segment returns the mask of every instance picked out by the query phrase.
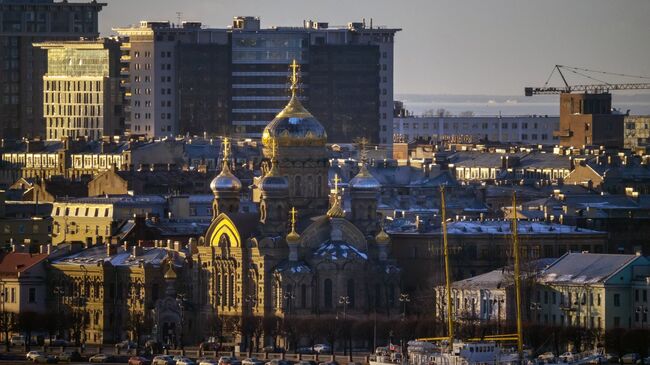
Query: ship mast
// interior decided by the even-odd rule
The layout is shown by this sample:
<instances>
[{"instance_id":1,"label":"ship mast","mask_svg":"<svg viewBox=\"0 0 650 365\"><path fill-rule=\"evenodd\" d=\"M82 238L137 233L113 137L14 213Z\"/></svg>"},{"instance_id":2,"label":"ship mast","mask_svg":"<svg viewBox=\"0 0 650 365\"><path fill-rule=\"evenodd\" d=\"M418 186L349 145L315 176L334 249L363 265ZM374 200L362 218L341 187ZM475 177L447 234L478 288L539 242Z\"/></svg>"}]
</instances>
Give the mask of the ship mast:
<instances>
[{"instance_id":1,"label":"ship mast","mask_svg":"<svg viewBox=\"0 0 650 365\"><path fill-rule=\"evenodd\" d=\"M453 329L452 303L451 288L451 276L449 258L449 252L447 236L446 208L444 186L441 186L440 190L441 192L441 214L442 222L443 244L445 266L446 286L447 314L449 344L450 351L452 349L454 336Z\"/></svg>"},{"instance_id":2,"label":"ship mast","mask_svg":"<svg viewBox=\"0 0 650 365\"><path fill-rule=\"evenodd\" d=\"M520 253L518 235L517 215L516 194L517 193L513 192L512 202L513 206L513 219L512 223L514 262L514 278L516 294L517 334L517 342L520 363L523 358L523 341L522 328L521 305L521 294L520 271Z\"/></svg>"}]
</instances>

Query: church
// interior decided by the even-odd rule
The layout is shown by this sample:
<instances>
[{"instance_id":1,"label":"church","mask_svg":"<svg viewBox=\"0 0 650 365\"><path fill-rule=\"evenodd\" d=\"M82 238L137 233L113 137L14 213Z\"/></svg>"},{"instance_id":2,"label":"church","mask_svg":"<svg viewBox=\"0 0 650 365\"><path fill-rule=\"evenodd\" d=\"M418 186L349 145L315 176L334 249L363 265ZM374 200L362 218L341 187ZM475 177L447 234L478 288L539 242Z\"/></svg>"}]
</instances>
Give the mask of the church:
<instances>
[{"instance_id":1,"label":"church","mask_svg":"<svg viewBox=\"0 0 650 365\"><path fill-rule=\"evenodd\" d=\"M229 144L225 139L221 172L210 183L214 196L212 222L198 246L199 281L204 289L201 311L206 320L216 315L227 333L239 332L239 336L246 336L243 322L247 319L308 317L334 315L345 311L346 315L359 319L398 312L400 289L400 270L391 258L389 237L383 229L377 214L377 206L380 183L369 173L364 157L359 173L349 182L350 212L342 209L342 192L335 176L332 190L328 176L329 165L326 130L299 100L299 65L292 63L291 97L287 105L263 130L264 156L269 163L262 166L263 175L255 180L253 188L259 190L260 199L258 212L241 212L239 207L242 184L232 172Z\"/></svg>"}]
</instances>

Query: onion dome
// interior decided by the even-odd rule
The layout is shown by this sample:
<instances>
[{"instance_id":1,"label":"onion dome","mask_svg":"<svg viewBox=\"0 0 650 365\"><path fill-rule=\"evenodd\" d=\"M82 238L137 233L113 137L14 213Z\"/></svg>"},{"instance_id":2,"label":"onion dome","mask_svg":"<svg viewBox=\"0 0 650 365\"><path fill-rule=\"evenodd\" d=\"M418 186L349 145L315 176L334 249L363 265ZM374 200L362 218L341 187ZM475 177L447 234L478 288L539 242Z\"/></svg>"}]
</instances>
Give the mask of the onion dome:
<instances>
[{"instance_id":1,"label":"onion dome","mask_svg":"<svg viewBox=\"0 0 650 365\"><path fill-rule=\"evenodd\" d=\"M173 268L173 264L170 263L168 270L165 272L164 277L165 280L173 280L177 278L177 275L174 269Z\"/></svg>"},{"instance_id":2,"label":"onion dome","mask_svg":"<svg viewBox=\"0 0 650 365\"><path fill-rule=\"evenodd\" d=\"M377 244L382 245L386 245L390 243L390 236L384 231L383 227L382 227L379 233L375 236L375 240Z\"/></svg>"},{"instance_id":3,"label":"onion dome","mask_svg":"<svg viewBox=\"0 0 650 365\"><path fill-rule=\"evenodd\" d=\"M267 192L272 191L288 191L289 187L288 181L285 177L281 176L278 170L277 164L277 160L275 156L276 152L276 144L277 143L273 142L273 156L271 160L271 169L266 175L260 182L259 188L263 191Z\"/></svg>"},{"instance_id":4,"label":"onion dome","mask_svg":"<svg viewBox=\"0 0 650 365\"><path fill-rule=\"evenodd\" d=\"M359 172L355 177L350 180L349 184L352 189L363 190L378 190L381 186L377 179L369 172L365 164L363 164Z\"/></svg>"},{"instance_id":5,"label":"onion dome","mask_svg":"<svg viewBox=\"0 0 650 365\"><path fill-rule=\"evenodd\" d=\"M210 184L210 188L214 193L227 191L234 192L238 192L242 189L242 184L240 180L231 172L226 161L223 165L222 171L212 180Z\"/></svg>"},{"instance_id":6,"label":"onion dome","mask_svg":"<svg viewBox=\"0 0 650 365\"><path fill-rule=\"evenodd\" d=\"M297 243L300 239L300 236L293 228L291 232L287 234L286 239L289 244L293 244Z\"/></svg>"},{"instance_id":7,"label":"onion dome","mask_svg":"<svg viewBox=\"0 0 650 365\"><path fill-rule=\"evenodd\" d=\"M294 59L291 67L293 70L291 81L292 82L291 89L292 95L290 101L284 108L265 128L262 135L262 141L264 145L270 145L272 141L276 141L280 146L325 146L327 139L327 135L324 127L320 123L302 104L297 97L298 81L298 77L297 70L299 67Z\"/></svg>"},{"instance_id":8,"label":"onion dome","mask_svg":"<svg viewBox=\"0 0 650 365\"><path fill-rule=\"evenodd\" d=\"M215 195L219 192L239 192L242 187L242 183L230 170L229 164L230 146L230 142L228 138L224 138L223 145L224 149L222 163L222 169L219 175L218 175L211 181L210 188Z\"/></svg>"},{"instance_id":9,"label":"onion dome","mask_svg":"<svg viewBox=\"0 0 650 365\"><path fill-rule=\"evenodd\" d=\"M286 239L289 244L296 243L300 240L300 235L296 232L295 228L296 222L296 216L298 212L295 208L294 206L290 211L291 215L291 232L287 235Z\"/></svg>"}]
</instances>

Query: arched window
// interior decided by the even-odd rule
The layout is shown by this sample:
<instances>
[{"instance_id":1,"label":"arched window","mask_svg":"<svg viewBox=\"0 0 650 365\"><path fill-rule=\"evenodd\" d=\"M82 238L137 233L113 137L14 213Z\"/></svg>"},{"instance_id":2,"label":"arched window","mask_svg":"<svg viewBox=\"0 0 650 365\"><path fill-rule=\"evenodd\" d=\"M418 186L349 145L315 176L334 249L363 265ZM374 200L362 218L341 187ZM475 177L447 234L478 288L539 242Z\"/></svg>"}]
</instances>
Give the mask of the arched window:
<instances>
[{"instance_id":1,"label":"arched window","mask_svg":"<svg viewBox=\"0 0 650 365\"><path fill-rule=\"evenodd\" d=\"M229 302L229 306L233 307L235 302L234 297L235 293L234 292L234 284L235 280L234 279L235 275L233 274L232 273L229 277L229 283L228 288L229 294L228 292Z\"/></svg>"},{"instance_id":2,"label":"arched window","mask_svg":"<svg viewBox=\"0 0 650 365\"><path fill-rule=\"evenodd\" d=\"M217 306L221 305L222 301L221 284L222 276L220 273L216 274L215 283L215 288L216 304Z\"/></svg>"},{"instance_id":3,"label":"arched window","mask_svg":"<svg viewBox=\"0 0 650 365\"><path fill-rule=\"evenodd\" d=\"M325 308L332 308L332 283L331 279L326 279L324 282L324 304Z\"/></svg>"},{"instance_id":4,"label":"arched window","mask_svg":"<svg viewBox=\"0 0 650 365\"><path fill-rule=\"evenodd\" d=\"M301 176L297 175L294 180L294 196L302 196L302 195Z\"/></svg>"},{"instance_id":5,"label":"arched window","mask_svg":"<svg viewBox=\"0 0 650 365\"><path fill-rule=\"evenodd\" d=\"M318 175L317 178L317 190L315 196L320 196L322 195L322 191L323 183L322 175Z\"/></svg>"},{"instance_id":6,"label":"arched window","mask_svg":"<svg viewBox=\"0 0 650 365\"><path fill-rule=\"evenodd\" d=\"M312 175L308 175L307 178L307 182L305 191L305 195L308 197L310 197L314 196L313 191L313 183L314 183Z\"/></svg>"},{"instance_id":7,"label":"arched window","mask_svg":"<svg viewBox=\"0 0 650 365\"><path fill-rule=\"evenodd\" d=\"M347 295L349 299L349 307L354 308L355 302L355 286L354 279L348 279L347 284Z\"/></svg>"}]
</instances>

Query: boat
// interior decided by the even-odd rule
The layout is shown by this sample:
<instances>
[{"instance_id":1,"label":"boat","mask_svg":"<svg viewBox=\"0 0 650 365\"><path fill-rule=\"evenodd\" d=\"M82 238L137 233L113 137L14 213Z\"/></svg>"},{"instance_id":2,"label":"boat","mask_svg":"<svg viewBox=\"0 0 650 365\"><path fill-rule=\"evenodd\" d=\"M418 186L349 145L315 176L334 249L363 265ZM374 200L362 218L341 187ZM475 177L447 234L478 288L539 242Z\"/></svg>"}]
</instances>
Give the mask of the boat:
<instances>
[{"instance_id":1,"label":"boat","mask_svg":"<svg viewBox=\"0 0 650 365\"><path fill-rule=\"evenodd\" d=\"M447 336L435 338L424 338L408 342L408 365L495 365L499 364L508 365L520 364L524 358L521 313L519 246L518 238L516 208L513 220L513 230L514 274L515 283L517 318L517 334L492 335L481 338L461 340L454 337L454 329L451 290L451 272L449 260L449 249L447 237L447 225L444 187L441 187L441 210L444 258L446 282ZM516 351L511 351L502 344L508 342L517 342ZM516 197L513 193L513 206L516 207Z\"/></svg>"},{"instance_id":2,"label":"boat","mask_svg":"<svg viewBox=\"0 0 650 365\"><path fill-rule=\"evenodd\" d=\"M403 356L402 350L400 346L390 344L389 346L385 347L377 347L373 356L370 357L369 361L369 365L387 365L406 364L406 360Z\"/></svg>"}]
</instances>

